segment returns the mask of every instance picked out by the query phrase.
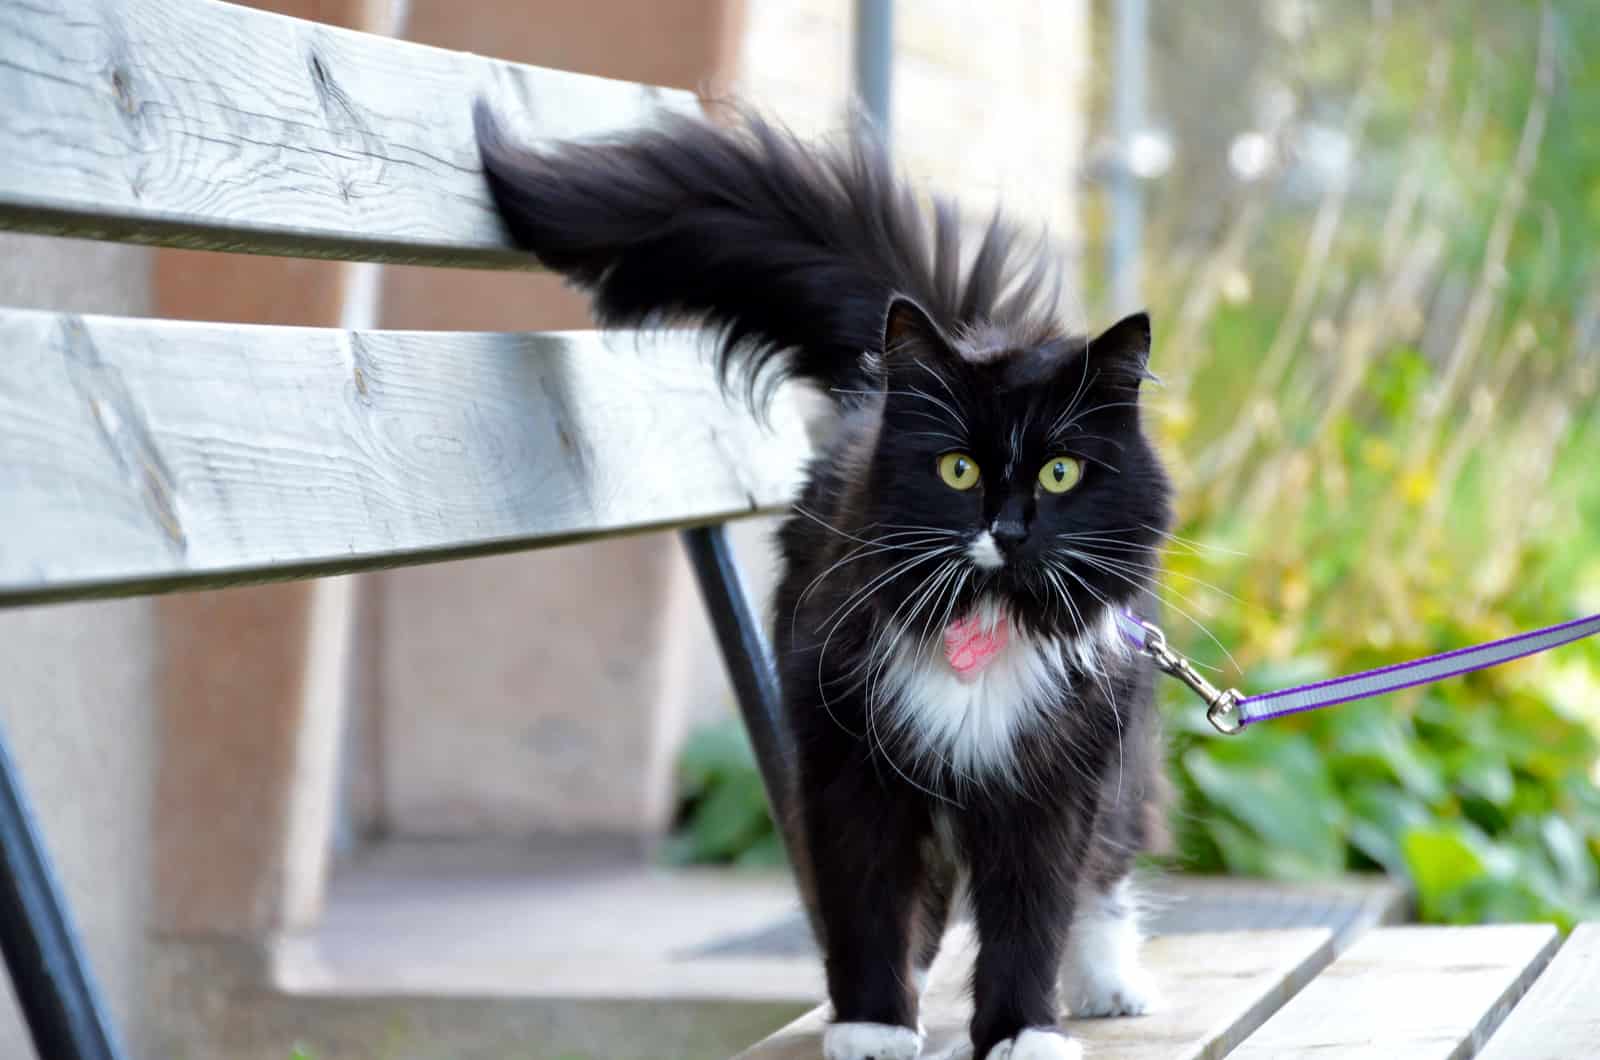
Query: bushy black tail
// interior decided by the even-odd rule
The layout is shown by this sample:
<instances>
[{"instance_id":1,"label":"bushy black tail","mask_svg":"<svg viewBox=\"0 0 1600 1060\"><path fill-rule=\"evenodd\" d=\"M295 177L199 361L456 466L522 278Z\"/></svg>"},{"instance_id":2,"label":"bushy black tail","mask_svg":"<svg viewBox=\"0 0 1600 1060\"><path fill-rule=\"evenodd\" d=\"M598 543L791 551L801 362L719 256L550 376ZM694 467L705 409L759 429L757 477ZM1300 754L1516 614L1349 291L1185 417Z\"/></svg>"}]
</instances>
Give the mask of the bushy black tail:
<instances>
[{"instance_id":1,"label":"bushy black tail","mask_svg":"<svg viewBox=\"0 0 1600 1060\"><path fill-rule=\"evenodd\" d=\"M492 194L515 241L592 294L597 315L608 327L704 323L718 329L718 358L724 376L741 367L752 386L771 369L841 391L863 383L863 356L880 348L887 305L894 294L914 298L939 324L953 332L987 322L1012 324L1054 315L1055 270L1042 254L1021 269L1013 267L1014 232L996 218L963 268L954 205L935 200L930 217L895 174L876 138L862 129L830 150L810 150L790 135L752 116L730 129L690 118L673 118L621 139L527 149L507 142L485 102L474 110L480 149Z\"/></svg>"}]
</instances>

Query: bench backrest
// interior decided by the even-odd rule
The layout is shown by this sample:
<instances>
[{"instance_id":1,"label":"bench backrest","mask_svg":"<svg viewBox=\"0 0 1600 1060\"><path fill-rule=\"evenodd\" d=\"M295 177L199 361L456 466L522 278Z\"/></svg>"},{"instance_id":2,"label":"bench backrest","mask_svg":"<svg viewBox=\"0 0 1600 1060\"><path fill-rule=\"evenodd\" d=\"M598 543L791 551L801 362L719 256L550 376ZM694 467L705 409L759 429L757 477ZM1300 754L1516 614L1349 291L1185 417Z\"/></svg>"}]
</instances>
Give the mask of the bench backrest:
<instances>
[{"instance_id":1,"label":"bench backrest","mask_svg":"<svg viewBox=\"0 0 1600 1060\"><path fill-rule=\"evenodd\" d=\"M807 447L799 414L780 400L766 428L720 392L693 337L368 332L198 324L0 310L0 605L295 577L486 553L641 530L709 523L779 509L790 500ZM696 104L687 94L448 52L206 0L0 0L0 229L252 253L504 269L536 267L507 243L480 174L470 104L481 93L526 141L614 132Z\"/></svg>"}]
</instances>

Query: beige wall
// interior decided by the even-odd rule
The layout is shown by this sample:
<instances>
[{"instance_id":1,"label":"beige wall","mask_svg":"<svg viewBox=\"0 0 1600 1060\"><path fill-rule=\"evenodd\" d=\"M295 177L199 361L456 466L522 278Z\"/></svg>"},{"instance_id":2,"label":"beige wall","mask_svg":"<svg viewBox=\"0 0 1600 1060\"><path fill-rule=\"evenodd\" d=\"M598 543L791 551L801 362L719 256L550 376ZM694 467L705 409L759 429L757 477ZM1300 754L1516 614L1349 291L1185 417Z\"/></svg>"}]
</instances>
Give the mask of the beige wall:
<instances>
[{"instance_id":1,"label":"beige wall","mask_svg":"<svg viewBox=\"0 0 1600 1060\"><path fill-rule=\"evenodd\" d=\"M671 812L671 767L693 701L723 710L726 696L686 563L672 534L652 536L384 574L365 583L375 627L363 632L369 667L358 711L353 809L359 830L404 836L453 837L592 831L650 836L660 831ZM410 39L521 61L711 92L731 76L740 36L741 4L733 0L566 0L536 4L515 0L481 2L466 19L457 0L412 0L405 33ZM551 277L406 268L384 269L381 325L388 328L529 329L590 326L584 300Z\"/></svg>"},{"instance_id":2,"label":"beige wall","mask_svg":"<svg viewBox=\"0 0 1600 1060\"><path fill-rule=\"evenodd\" d=\"M138 1056L147 1034L142 975L147 963L145 931L151 892L149 815L154 764L153 624L148 600L0 611L0 718L99 981L128 1044ZM141 249L0 234L0 306L143 314L150 305L150 252ZM7 984L0 1012L0 1057L27 1057L33 1054Z\"/></svg>"}]
</instances>

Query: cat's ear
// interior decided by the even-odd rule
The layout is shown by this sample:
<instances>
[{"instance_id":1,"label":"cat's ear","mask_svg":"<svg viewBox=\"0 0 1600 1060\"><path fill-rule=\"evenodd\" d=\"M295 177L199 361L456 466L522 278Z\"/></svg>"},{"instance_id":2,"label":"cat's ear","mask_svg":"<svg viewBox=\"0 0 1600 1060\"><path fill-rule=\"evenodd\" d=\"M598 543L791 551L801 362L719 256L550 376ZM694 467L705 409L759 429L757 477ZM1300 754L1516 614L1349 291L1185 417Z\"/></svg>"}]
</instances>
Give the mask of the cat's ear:
<instances>
[{"instance_id":1,"label":"cat's ear","mask_svg":"<svg viewBox=\"0 0 1600 1060\"><path fill-rule=\"evenodd\" d=\"M923 308L910 298L897 295L890 300L885 317L878 359L885 369L892 370L898 363L915 362L930 356L942 356L949 353L951 346L942 331Z\"/></svg>"},{"instance_id":2,"label":"cat's ear","mask_svg":"<svg viewBox=\"0 0 1600 1060\"><path fill-rule=\"evenodd\" d=\"M1155 378L1147 368L1151 346L1151 326L1147 313L1139 312L1123 318L1086 344L1084 355L1098 385L1136 394L1143 380Z\"/></svg>"}]
</instances>

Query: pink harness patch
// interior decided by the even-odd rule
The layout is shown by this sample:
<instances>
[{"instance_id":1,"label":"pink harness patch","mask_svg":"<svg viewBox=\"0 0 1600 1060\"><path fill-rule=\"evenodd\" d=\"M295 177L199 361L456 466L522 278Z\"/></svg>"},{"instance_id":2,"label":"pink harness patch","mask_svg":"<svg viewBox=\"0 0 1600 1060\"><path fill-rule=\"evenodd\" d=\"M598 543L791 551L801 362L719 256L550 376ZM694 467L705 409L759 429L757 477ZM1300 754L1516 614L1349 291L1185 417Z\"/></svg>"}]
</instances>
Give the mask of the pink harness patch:
<instances>
[{"instance_id":1,"label":"pink harness patch","mask_svg":"<svg viewBox=\"0 0 1600 1060\"><path fill-rule=\"evenodd\" d=\"M947 659L961 680L971 682L981 671L1006 645L1009 635L1009 621L1002 615L991 632L984 632L978 619L974 616L955 621L946 628L944 638Z\"/></svg>"}]
</instances>

